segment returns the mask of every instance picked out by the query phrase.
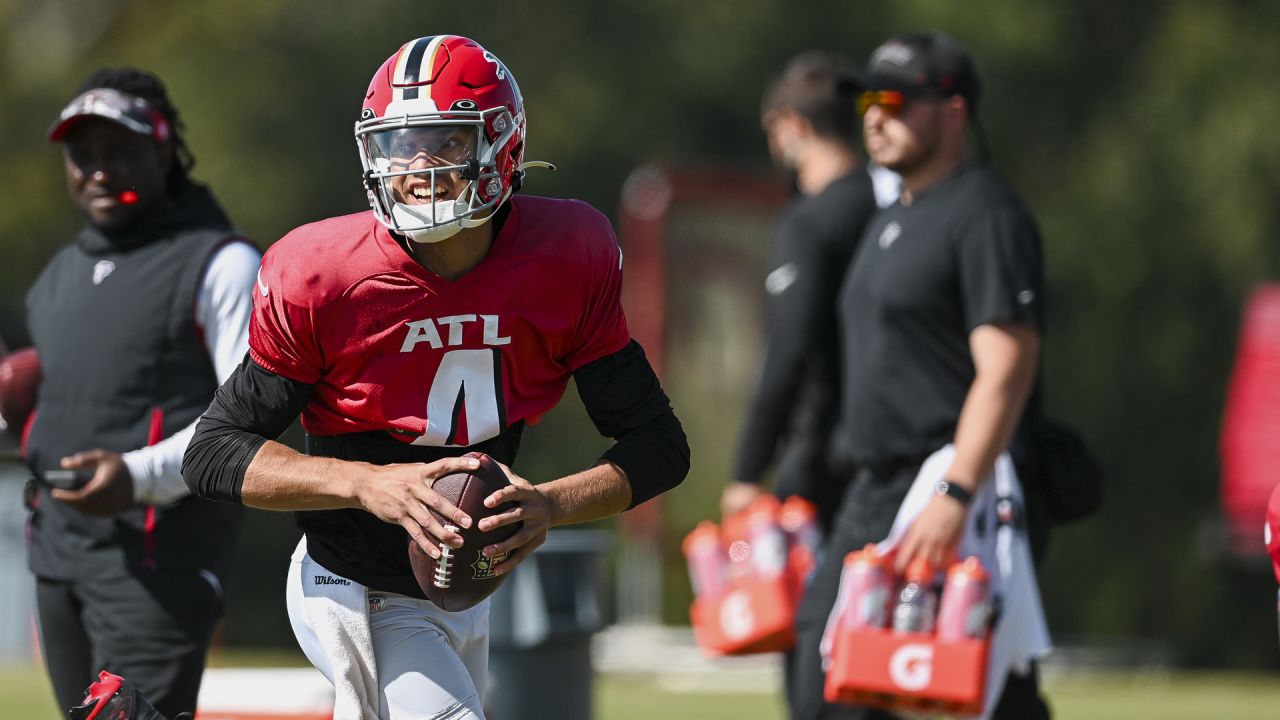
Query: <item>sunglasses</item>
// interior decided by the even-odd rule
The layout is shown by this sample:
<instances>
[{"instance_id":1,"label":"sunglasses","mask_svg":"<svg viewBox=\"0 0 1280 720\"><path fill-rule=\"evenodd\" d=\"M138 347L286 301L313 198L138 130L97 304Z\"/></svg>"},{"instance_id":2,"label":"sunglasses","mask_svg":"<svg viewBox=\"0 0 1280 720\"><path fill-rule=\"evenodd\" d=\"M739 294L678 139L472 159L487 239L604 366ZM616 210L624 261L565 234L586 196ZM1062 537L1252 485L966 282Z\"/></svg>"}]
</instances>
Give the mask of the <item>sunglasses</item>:
<instances>
[{"instance_id":1,"label":"sunglasses","mask_svg":"<svg viewBox=\"0 0 1280 720\"><path fill-rule=\"evenodd\" d=\"M908 97L903 92L894 90L879 90L877 91L864 91L858 94L856 101L857 112L860 116L865 115L872 106L880 107L884 112L890 116L896 117L903 111Z\"/></svg>"},{"instance_id":2,"label":"sunglasses","mask_svg":"<svg viewBox=\"0 0 1280 720\"><path fill-rule=\"evenodd\" d=\"M864 91L858 94L856 101L856 108L859 115L863 116L873 106L879 107L887 114L892 117L896 117L905 110L908 102L927 97L943 97L937 93L928 91L906 93L896 90L879 90L875 91Z\"/></svg>"}]
</instances>

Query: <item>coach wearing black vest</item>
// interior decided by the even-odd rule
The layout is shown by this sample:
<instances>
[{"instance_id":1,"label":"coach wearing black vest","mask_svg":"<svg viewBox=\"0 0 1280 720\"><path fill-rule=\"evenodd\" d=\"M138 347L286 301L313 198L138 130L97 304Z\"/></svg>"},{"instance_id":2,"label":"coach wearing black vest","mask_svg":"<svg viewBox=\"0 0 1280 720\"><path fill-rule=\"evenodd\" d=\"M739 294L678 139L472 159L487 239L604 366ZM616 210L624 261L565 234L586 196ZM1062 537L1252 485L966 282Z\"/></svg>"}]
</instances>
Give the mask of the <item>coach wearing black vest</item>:
<instances>
[{"instance_id":1,"label":"coach wearing black vest","mask_svg":"<svg viewBox=\"0 0 1280 720\"><path fill-rule=\"evenodd\" d=\"M873 161L902 175L903 189L899 201L880 212L869 222L839 296L843 380L837 451L857 471L839 511L830 543L798 612L797 656L807 688L791 698L794 719L853 718L868 720L896 717L886 712L824 703L820 643L836 594L844 555L869 543L884 540L925 459L948 444L954 444L954 459L896 548L899 573L914 557L924 557L937 569L953 558L966 524L970 501L1014 436L1036 379L1042 319L1043 276L1040 237L1036 225L1012 187L972 157L968 135L975 129L979 82L971 57L953 38L937 32L898 36L881 45L871 56L859 105L868 153ZM1008 720L1040 720L1048 717L1032 664L1009 673L993 717Z\"/></svg>"},{"instance_id":2,"label":"coach wearing black vest","mask_svg":"<svg viewBox=\"0 0 1280 720\"><path fill-rule=\"evenodd\" d=\"M166 717L193 710L213 629L222 612L222 590L240 523L240 508L191 497L180 475L181 459L196 423L219 384L244 356L259 251L236 232L210 191L188 178L193 159L181 135L182 126L161 82L149 73L124 68L91 75L49 130L51 141L62 142L69 192L87 223L70 244L59 250L28 291L26 319L44 372L36 407L27 425L26 453L37 478L59 471L82 479L60 488L45 482L31 503L29 566L35 575L42 650L60 709L79 703L87 686L103 668L128 678Z\"/></svg>"}]
</instances>

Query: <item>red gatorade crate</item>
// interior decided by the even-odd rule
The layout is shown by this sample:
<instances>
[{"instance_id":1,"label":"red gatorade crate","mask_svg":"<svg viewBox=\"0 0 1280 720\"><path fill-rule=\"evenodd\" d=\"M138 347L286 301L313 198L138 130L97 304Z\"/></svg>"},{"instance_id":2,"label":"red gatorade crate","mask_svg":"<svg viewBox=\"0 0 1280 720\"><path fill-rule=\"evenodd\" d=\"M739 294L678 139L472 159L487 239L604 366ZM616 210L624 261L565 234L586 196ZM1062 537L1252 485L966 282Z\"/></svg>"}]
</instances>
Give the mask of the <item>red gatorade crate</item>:
<instances>
[{"instance_id":1,"label":"red gatorade crate","mask_svg":"<svg viewBox=\"0 0 1280 720\"><path fill-rule=\"evenodd\" d=\"M981 713L984 699L989 639L970 639L948 642L938 641L935 636L922 634L901 634L882 629L849 629L841 631L836 641L832 668L828 671L824 695L827 701L889 709L961 715Z\"/></svg>"},{"instance_id":2,"label":"red gatorade crate","mask_svg":"<svg viewBox=\"0 0 1280 720\"><path fill-rule=\"evenodd\" d=\"M764 494L744 512L726 519L723 529L710 522L702 523L684 539L684 549L696 595L690 613L696 640L703 651L710 655L737 655L784 651L794 644L793 621L804 580L812 564L812 551L797 534L784 529L780 521L783 506L774 496Z\"/></svg>"},{"instance_id":3,"label":"red gatorade crate","mask_svg":"<svg viewBox=\"0 0 1280 720\"><path fill-rule=\"evenodd\" d=\"M852 596L834 617L834 639L824 693L826 701L895 710L954 715L980 714L984 700L990 639L991 604L989 598L989 577L975 557L950 566L935 629L932 618L922 618L919 612L932 613L932 603L919 604L921 582L927 594L933 591L928 585L932 570L919 557L909 566L892 622L885 623L879 613L867 613L867 606L882 607L882 588L870 581L868 558L874 558L874 548L869 547L846 558L841 590ZM858 603L858 596L871 601Z\"/></svg>"},{"instance_id":4,"label":"red gatorade crate","mask_svg":"<svg viewBox=\"0 0 1280 720\"><path fill-rule=\"evenodd\" d=\"M694 601L690 613L696 639L703 651L712 655L738 655L784 651L794 645L794 604L784 583L776 581L742 583L718 598Z\"/></svg>"}]
</instances>

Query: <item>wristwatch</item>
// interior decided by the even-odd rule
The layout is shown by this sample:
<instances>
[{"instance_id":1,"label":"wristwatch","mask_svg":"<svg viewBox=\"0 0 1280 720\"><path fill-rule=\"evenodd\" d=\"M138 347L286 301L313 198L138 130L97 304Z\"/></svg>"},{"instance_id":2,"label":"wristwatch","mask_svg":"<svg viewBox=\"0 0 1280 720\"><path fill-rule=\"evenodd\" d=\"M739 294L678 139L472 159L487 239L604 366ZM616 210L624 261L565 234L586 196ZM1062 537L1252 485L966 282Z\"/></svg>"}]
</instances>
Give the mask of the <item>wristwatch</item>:
<instances>
[{"instance_id":1,"label":"wristwatch","mask_svg":"<svg viewBox=\"0 0 1280 720\"><path fill-rule=\"evenodd\" d=\"M968 506L972 500L973 494L971 491L952 481L945 479L940 479L936 484L934 490L936 495L944 495L953 498L959 502L964 506Z\"/></svg>"}]
</instances>

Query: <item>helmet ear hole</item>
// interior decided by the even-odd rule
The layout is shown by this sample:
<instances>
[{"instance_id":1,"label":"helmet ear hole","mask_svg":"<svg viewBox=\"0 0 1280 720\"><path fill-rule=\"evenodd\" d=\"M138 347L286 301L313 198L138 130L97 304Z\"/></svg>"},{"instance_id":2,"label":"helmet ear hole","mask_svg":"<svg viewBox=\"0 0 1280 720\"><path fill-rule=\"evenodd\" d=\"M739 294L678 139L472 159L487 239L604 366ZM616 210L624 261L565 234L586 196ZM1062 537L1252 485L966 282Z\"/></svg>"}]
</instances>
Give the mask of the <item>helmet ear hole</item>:
<instances>
[{"instance_id":1,"label":"helmet ear hole","mask_svg":"<svg viewBox=\"0 0 1280 720\"><path fill-rule=\"evenodd\" d=\"M510 185L512 195L518 193L522 188L525 172L520 167L523 157L523 142L522 140L513 145L508 158L512 167L515 168L512 174Z\"/></svg>"}]
</instances>

